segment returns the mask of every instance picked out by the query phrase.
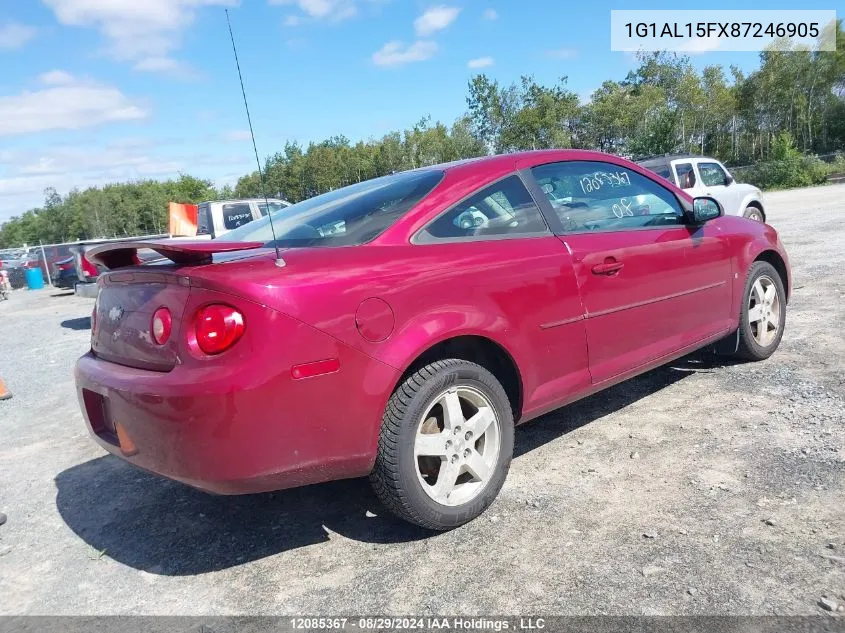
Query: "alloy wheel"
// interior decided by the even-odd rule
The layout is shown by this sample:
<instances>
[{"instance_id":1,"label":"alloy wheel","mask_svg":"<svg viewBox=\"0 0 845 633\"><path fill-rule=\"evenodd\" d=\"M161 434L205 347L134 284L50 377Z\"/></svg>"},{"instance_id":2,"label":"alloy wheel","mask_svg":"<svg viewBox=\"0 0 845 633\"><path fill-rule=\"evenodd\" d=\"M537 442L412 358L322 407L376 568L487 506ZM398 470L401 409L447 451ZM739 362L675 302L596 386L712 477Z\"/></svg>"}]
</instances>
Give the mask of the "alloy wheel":
<instances>
[{"instance_id":1,"label":"alloy wheel","mask_svg":"<svg viewBox=\"0 0 845 633\"><path fill-rule=\"evenodd\" d=\"M748 299L748 320L751 327L751 332L756 343L762 347L767 347L775 341L780 328L781 314L780 299L775 282L768 276L762 275L753 283Z\"/></svg>"},{"instance_id":2,"label":"alloy wheel","mask_svg":"<svg viewBox=\"0 0 845 633\"><path fill-rule=\"evenodd\" d=\"M449 506L465 504L479 495L492 477L498 460L501 443L501 433L500 422L489 399L477 389L467 386L450 387L436 397L419 422L414 444L414 454L418 479L427 495L439 504Z\"/></svg>"}]
</instances>

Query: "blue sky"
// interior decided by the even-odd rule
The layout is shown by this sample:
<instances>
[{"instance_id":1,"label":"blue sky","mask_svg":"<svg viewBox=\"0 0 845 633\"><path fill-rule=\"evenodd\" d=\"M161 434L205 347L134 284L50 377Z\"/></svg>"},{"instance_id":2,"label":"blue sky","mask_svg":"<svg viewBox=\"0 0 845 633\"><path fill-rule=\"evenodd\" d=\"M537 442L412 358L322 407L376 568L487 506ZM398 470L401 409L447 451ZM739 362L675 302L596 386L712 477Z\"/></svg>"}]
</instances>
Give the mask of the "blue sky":
<instances>
[{"instance_id":1,"label":"blue sky","mask_svg":"<svg viewBox=\"0 0 845 633\"><path fill-rule=\"evenodd\" d=\"M59 192L126 179L174 177L181 171L232 185L238 176L255 169L223 9L230 8L261 157L282 148L286 140L310 141L341 133L355 141L412 125L424 115L450 123L464 112L467 80L480 71L508 84L527 73L548 84L565 74L571 88L585 99L604 79L622 79L634 64L631 54L609 51L610 9L634 7L599 0L586 4L545 0L0 0L0 222L42 202L44 187L55 186ZM758 54L709 52L692 57L696 66L735 64L747 71L757 67ZM754 2L730 2L724 8L754 8ZM677 3L657 2L647 8L677 8ZM797 8L775 0L766 8Z\"/></svg>"}]
</instances>

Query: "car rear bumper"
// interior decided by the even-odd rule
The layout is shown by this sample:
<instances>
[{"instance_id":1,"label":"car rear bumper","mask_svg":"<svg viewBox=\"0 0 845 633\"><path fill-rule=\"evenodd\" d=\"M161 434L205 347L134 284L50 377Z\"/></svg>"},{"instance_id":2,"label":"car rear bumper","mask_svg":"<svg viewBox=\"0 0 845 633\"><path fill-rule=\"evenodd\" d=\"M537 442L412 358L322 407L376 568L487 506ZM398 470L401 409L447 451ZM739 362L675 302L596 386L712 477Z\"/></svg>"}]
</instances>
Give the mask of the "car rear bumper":
<instances>
[{"instance_id":1,"label":"car rear bumper","mask_svg":"<svg viewBox=\"0 0 845 633\"><path fill-rule=\"evenodd\" d=\"M397 376L397 371L348 348L340 351L341 371L300 380L291 379L290 367L276 366L280 373L257 380L255 373L236 367L201 368L178 366L169 372L157 372L127 367L96 358L91 352L78 360L75 371L78 398L91 436L106 450L143 469L207 491L222 494L241 494L267 491L368 474L374 461L381 413Z\"/></svg>"},{"instance_id":2,"label":"car rear bumper","mask_svg":"<svg viewBox=\"0 0 845 633\"><path fill-rule=\"evenodd\" d=\"M76 295L82 297L96 299L98 291L98 287L96 282L79 282L74 284L74 290Z\"/></svg>"}]
</instances>

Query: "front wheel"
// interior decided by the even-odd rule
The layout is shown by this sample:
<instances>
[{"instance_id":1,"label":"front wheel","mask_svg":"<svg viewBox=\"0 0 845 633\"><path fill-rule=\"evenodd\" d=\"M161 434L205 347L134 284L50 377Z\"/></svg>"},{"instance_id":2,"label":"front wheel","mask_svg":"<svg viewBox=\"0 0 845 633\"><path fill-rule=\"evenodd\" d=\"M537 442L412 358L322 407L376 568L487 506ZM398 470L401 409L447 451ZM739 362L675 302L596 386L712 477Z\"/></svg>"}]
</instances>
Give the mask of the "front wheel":
<instances>
[{"instance_id":1,"label":"front wheel","mask_svg":"<svg viewBox=\"0 0 845 633\"><path fill-rule=\"evenodd\" d=\"M754 205L750 205L746 207L744 213L744 217L748 219L754 220L760 222L765 222L762 212L760 208Z\"/></svg>"},{"instance_id":2,"label":"front wheel","mask_svg":"<svg viewBox=\"0 0 845 633\"><path fill-rule=\"evenodd\" d=\"M775 268L767 262L757 261L750 268L744 291L739 330L739 342L736 355L741 358L754 361L766 359L773 354L782 339L786 317L786 295L783 282Z\"/></svg>"},{"instance_id":3,"label":"front wheel","mask_svg":"<svg viewBox=\"0 0 845 633\"><path fill-rule=\"evenodd\" d=\"M510 403L501 385L489 371L477 364L458 359L447 359L429 364L407 378L394 392L383 416L375 467L370 477L374 490L384 505L399 517L428 529L445 530L459 526L477 517L490 506L504 483L513 454L514 424Z\"/></svg>"}]
</instances>

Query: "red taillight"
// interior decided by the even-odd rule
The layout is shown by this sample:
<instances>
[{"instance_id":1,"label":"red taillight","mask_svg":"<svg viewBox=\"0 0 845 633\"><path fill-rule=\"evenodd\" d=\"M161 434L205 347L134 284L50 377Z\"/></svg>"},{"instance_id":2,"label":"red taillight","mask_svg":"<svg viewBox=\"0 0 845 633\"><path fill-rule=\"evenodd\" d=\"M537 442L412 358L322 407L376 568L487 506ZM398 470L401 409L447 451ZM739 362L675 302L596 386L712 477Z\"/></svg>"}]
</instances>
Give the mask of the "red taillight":
<instances>
[{"instance_id":1,"label":"red taillight","mask_svg":"<svg viewBox=\"0 0 845 633\"><path fill-rule=\"evenodd\" d=\"M84 254L81 255L82 267L83 272L86 277L96 277L99 273L96 266L87 259Z\"/></svg>"},{"instance_id":2,"label":"red taillight","mask_svg":"<svg viewBox=\"0 0 845 633\"><path fill-rule=\"evenodd\" d=\"M155 311L152 321L151 330L153 338L158 345L164 345L169 339L172 327L172 320L170 311L166 307L161 307Z\"/></svg>"},{"instance_id":3,"label":"red taillight","mask_svg":"<svg viewBox=\"0 0 845 633\"><path fill-rule=\"evenodd\" d=\"M195 322L195 332L197 344L201 351L208 355L218 354L231 347L243 334L245 326L242 314L230 306L215 304L200 309L197 314Z\"/></svg>"}]
</instances>

